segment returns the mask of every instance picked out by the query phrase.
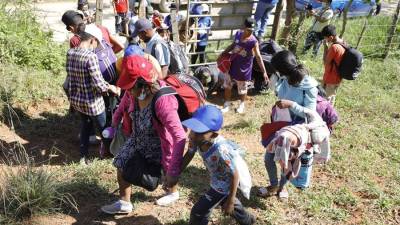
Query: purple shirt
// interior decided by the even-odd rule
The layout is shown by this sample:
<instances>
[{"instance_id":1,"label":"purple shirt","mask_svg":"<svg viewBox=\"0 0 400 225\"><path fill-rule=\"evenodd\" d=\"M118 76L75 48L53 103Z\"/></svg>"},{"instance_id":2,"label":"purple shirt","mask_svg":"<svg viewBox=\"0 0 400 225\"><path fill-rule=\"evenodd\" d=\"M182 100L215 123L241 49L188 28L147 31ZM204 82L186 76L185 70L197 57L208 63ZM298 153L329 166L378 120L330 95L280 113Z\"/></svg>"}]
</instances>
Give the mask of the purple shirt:
<instances>
[{"instance_id":1,"label":"purple shirt","mask_svg":"<svg viewBox=\"0 0 400 225\"><path fill-rule=\"evenodd\" d=\"M238 31L235 35L235 40L234 38L235 46L232 51L234 55L232 57L232 61L229 73L233 79L240 81L246 81L251 80L252 69L254 56L252 51L257 43L257 39L253 35L247 40L242 43L240 39L244 31Z\"/></svg>"}]
</instances>

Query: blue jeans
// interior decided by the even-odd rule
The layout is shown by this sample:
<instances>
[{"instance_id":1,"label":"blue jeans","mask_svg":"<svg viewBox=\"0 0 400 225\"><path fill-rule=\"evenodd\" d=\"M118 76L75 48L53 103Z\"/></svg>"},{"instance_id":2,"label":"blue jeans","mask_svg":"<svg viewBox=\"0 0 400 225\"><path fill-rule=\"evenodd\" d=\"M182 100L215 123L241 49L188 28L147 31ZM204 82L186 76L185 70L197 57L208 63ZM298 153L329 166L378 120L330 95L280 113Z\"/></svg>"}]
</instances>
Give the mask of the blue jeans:
<instances>
[{"instance_id":1,"label":"blue jeans","mask_svg":"<svg viewBox=\"0 0 400 225\"><path fill-rule=\"evenodd\" d=\"M85 114L81 113L80 112L81 120L80 142L80 151L81 157L87 157L88 155L89 141L89 136L91 135L91 131L93 126L94 125L97 131L101 133L106 127L106 114L107 113L103 112L102 113L96 116L89 116ZM111 142L111 140L110 139L106 139L101 135L100 134L103 143L105 146L109 146Z\"/></svg>"},{"instance_id":2,"label":"blue jeans","mask_svg":"<svg viewBox=\"0 0 400 225\"><path fill-rule=\"evenodd\" d=\"M265 28L267 24L268 19L271 12L275 6L275 4L265 3L261 1L260 0L257 4L256 10L254 16L256 22L255 27L255 35L258 36L263 36L265 32Z\"/></svg>"},{"instance_id":3,"label":"blue jeans","mask_svg":"<svg viewBox=\"0 0 400 225\"><path fill-rule=\"evenodd\" d=\"M274 160L275 153L270 153L266 152L265 154L265 158L264 160L266 169L269 177L271 187L272 186L278 186L278 185L277 166ZM279 188L283 188L287 181L286 177L282 170L281 177L281 178L279 182Z\"/></svg>"},{"instance_id":4,"label":"blue jeans","mask_svg":"<svg viewBox=\"0 0 400 225\"><path fill-rule=\"evenodd\" d=\"M194 225L207 225L209 221L209 216L211 215L212 211L216 206L224 204L228 195L222 194L218 192L211 188L210 188L208 192L201 197L198 202L196 202L191 211L189 224ZM234 210L232 215L235 219L240 225L249 225L254 224L255 220L254 216L252 216L249 212L245 210L240 201L236 197L235 199L234 206Z\"/></svg>"}]
</instances>

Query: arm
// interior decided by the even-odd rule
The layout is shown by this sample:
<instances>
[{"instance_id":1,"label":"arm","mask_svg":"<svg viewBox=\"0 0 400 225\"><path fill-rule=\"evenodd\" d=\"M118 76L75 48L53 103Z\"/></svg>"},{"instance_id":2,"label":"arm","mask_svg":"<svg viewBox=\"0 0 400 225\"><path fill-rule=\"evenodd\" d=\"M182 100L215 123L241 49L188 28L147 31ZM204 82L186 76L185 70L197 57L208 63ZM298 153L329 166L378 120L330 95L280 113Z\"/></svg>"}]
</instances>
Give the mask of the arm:
<instances>
[{"instance_id":1,"label":"arm","mask_svg":"<svg viewBox=\"0 0 400 225\"><path fill-rule=\"evenodd\" d=\"M187 167L192 160L195 154L195 150L194 150L191 148L189 148L189 149L185 154L182 161L181 170L182 172Z\"/></svg>"},{"instance_id":2,"label":"arm","mask_svg":"<svg viewBox=\"0 0 400 225\"><path fill-rule=\"evenodd\" d=\"M295 114L304 118L306 116L305 113L305 108L309 109L313 111L316 111L316 100L318 92L318 89L315 87L309 90L305 91L304 96L304 106L302 106L298 104L295 102L293 102L293 104L290 108Z\"/></svg>"},{"instance_id":3,"label":"arm","mask_svg":"<svg viewBox=\"0 0 400 225\"><path fill-rule=\"evenodd\" d=\"M113 36L111 35L109 36L112 47L113 50L115 54L116 54L123 50L124 48L124 46Z\"/></svg>"},{"instance_id":4,"label":"arm","mask_svg":"<svg viewBox=\"0 0 400 225\"><path fill-rule=\"evenodd\" d=\"M164 165L167 165L166 171L167 177L169 176L176 177L180 175L181 171L181 166L186 139L186 134L183 128L177 111L178 109L178 103L175 96L163 96L157 101L156 106L156 113L161 123L159 126L163 127L169 132L171 136L173 141L171 149L163 149L163 154L165 150L166 151L163 157Z\"/></svg>"},{"instance_id":5,"label":"arm","mask_svg":"<svg viewBox=\"0 0 400 225\"><path fill-rule=\"evenodd\" d=\"M120 89L113 85L108 84L104 79L101 74L97 56L94 53L93 55L89 57L89 59L87 63L87 66L91 80L91 82L95 90L99 93L105 94L109 92L118 95L120 94Z\"/></svg>"},{"instance_id":6,"label":"arm","mask_svg":"<svg viewBox=\"0 0 400 225\"><path fill-rule=\"evenodd\" d=\"M265 66L263 62L259 48L259 46L258 41L253 49L253 51L255 54L256 59L259 66L263 72L263 75L266 82L270 81L269 80L267 72Z\"/></svg>"},{"instance_id":7,"label":"arm","mask_svg":"<svg viewBox=\"0 0 400 225\"><path fill-rule=\"evenodd\" d=\"M232 213L234 209L234 204L238 186L239 184L239 175L237 170L236 167L233 173L230 185L230 192L223 206L223 210L225 213L226 214L232 214Z\"/></svg>"},{"instance_id":8,"label":"arm","mask_svg":"<svg viewBox=\"0 0 400 225\"><path fill-rule=\"evenodd\" d=\"M112 118L112 122L111 126L115 128L116 128L121 121L123 116L123 113L128 110L130 99L130 97L128 92L127 90L122 98L120 103L118 107L113 114Z\"/></svg>"}]
</instances>

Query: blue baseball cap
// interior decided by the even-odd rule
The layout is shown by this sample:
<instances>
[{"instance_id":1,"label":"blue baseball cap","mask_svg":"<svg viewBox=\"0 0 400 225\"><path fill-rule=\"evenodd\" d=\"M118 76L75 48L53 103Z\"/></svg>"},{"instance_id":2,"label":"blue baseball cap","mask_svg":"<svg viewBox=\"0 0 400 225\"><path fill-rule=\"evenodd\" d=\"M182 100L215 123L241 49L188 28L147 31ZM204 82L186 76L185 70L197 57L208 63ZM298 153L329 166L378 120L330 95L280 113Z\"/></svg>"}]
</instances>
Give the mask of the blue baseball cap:
<instances>
[{"instance_id":1,"label":"blue baseball cap","mask_svg":"<svg viewBox=\"0 0 400 225\"><path fill-rule=\"evenodd\" d=\"M221 129L223 122L223 116L221 110L216 107L217 106L210 105L206 105L201 107L196 110L191 118L182 122L183 125L191 130L196 133L204 133L209 131L213 131L215 132Z\"/></svg>"},{"instance_id":2,"label":"blue baseball cap","mask_svg":"<svg viewBox=\"0 0 400 225\"><path fill-rule=\"evenodd\" d=\"M132 44L130 45L126 48L124 53L124 57L127 57L131 55L137 55L144 56L144 51L139 45L135 44Z\"/></svg>"}]
</instances>

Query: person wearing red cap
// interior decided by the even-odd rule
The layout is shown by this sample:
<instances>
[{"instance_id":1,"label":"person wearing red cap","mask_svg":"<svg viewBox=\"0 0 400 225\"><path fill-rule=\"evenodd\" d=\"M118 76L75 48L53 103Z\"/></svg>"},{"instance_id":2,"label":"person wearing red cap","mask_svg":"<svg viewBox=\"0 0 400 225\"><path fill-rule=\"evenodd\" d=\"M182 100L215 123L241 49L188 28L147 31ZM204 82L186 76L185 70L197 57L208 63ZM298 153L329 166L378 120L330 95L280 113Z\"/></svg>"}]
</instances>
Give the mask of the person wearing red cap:
<instances>
[{"instance_id":1,"label":"person wearing red cap","mask_svg":"<svg viewBox=\"0 0 400 225\"><path fill-rule=\"evenodd\" d=\"M164 188L168 194L155 202L159 205L167 205L175 201L179 198L179 193L176 186L181 170L181 166L186 138L186 135L179 118L178 111L178 101L174 95L162 95L154 104L154 113L152 109L153 102L153 98L158 91L165 86L165 83L157 80L157 76L153 68L152 64L142 57L137 55L133 55L123 58L121 75L117 83L117 85L128 92L132 96L128 111L132 120L132 133L130 137L124 144L114 159L113 164L117 169L117 176L119 187L120 199L112 204L104 206L100 209L105 213L110 214L130 213L134 209L130 200L131 194L131 183L141 183L137 179L142 180L143 174L140 174L132 178L131 173L127 173L127 168L134 168L134 172L146 170L159 170L159 177L155 177L157 181L161 179L161 170L165 172L165 181ZM135 164L131 162L140 162Z\"/></svg>"}]
</instances>

